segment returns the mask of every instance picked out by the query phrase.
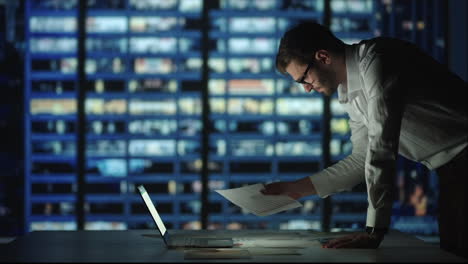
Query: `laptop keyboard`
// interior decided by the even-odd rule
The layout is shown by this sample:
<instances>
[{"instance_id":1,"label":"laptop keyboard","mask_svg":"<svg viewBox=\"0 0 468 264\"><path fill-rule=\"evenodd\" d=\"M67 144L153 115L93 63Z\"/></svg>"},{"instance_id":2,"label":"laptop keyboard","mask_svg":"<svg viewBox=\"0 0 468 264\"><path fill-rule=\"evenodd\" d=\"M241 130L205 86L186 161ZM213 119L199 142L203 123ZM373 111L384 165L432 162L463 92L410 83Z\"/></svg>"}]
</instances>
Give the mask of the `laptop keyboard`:
<instances>
[{"instance_id":1,"label":"laptop keyboard","mask_svg":"<svg viewBox=\"0 0 468 264\"><path fill-rule=\"evenodd\" d=\"M189 237L185 237L187 238L184 238L184 243L182 243L186 246L192 246L196 245L196 243L195 239Z\"/></svg>"},{"instance_id":2,"label":"laptop keyboard","mask_svg":"<svg viewBox=\"0 0 468 264\"><path fill-rule=\"evenodd\" d=\"M206 240L189 237L185 237L181 238L178 238L174 240L174 244L179 245L190 247L191 246L198 246L202 245L206 243Z\"/></svg>"}]
</instances>

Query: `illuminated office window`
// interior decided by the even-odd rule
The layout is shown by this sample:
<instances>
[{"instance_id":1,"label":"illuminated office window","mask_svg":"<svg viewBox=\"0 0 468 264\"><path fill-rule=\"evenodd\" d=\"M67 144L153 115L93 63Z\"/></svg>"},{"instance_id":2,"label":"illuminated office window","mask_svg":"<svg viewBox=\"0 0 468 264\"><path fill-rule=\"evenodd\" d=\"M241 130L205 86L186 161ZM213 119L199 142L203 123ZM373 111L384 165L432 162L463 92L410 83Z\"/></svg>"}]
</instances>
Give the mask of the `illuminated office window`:
<instances>
[{"instance_id":1,"label":"illuminated office window","mask_svg":"<svg viewBox=\"0 0 468 264\"><path fill-rule=\"evenodd\" d=\"M310 144L321 146L320 127L308 128L307 133L304 125L304 134L283 138L294 120L305 119L301 124L316 119L320 123L321 105L321 98L311 98L302 91L293 91L289 88L294 86L291 81L277 73L274 65L277 46L282 32L289 26L302 20L321 20L323 6L321 1L240 1L220 0L218 8L211 11L211 26L210 37L213 44L211 49L209 62L210 76L209 86L211 117L213 129L212 145L219 146L219 142L224 142L222 148L226 147L226 154L222 156L214 156L210 158L222 161L226 167L219 173L212 176L225 180L227 189L245 185L281 179L293 179L313 173L319 166L302 166L302 173L289 169L308 159L317 163L317 157L309 150ZM299 216L305 219L303 225L293 224L293 219L298 217L297 212L291 211L282 213L281 218L269 217L259 219L244 211L215 194L210 194L210 201L220 201L220 210L210 214L209 225L215 228L233 229L258 228L287 228L319 226L321 217L319 209ZM298 97L283 97L293 94Z\"/></svg>"},{"instance_id":2,"label":"illuminated office window","mask_svg":"<svg viewBox=\"0 0 468 264\"><path fill-rule=\"evenodd\" d=\"M209 160L208 165L210 190L278 180L291 180L310 175L322 168L322 98L318 93L306 93L286 77L279 74L274 65L279 39L285 30L296 23L307 20L322 22L324 0L285 1L277 0L215 0L209 15L210 29L202 29L203 0L120 0L115 1L88 1L85 71L87 75L86 92L86 182L89 189L86 195L86 229L124 229L155 227L136 193L136 185L145 184L160 209L169 228L200 228L200 195L202 112L202 30L209 30L208 50L210 125ZM28 0L26 6L26 98L29 112L27 138L29 163L26 167L27 184L32 187L26 198L29 202L26 218L27 229L76 229L74 214L76 183L76 143L77 7L78 1ZM214 193L209 192L209 228L231 229L250 228L300 229L321 227L321 200L314 198L302 199L303 207L266 218L256 218ZM377 35L374 0L331 0L332 15L331 28L346 44ZM344 111L334 97L331 104L332 113L330 150L334 161L350 153L349 128ZM337 201L332 222L333 227L359 226L363 215L351 215L346 203L350 199L367 200L359 193Z\"/></svg>"},{"instance_id":3,"label":"illuminated office window","mask_svg":"<svg viewBox=\"0 0 468 264\"><path fill-rule=\"evenodd\" d=\"M201 80L200 42L201 34L196 24L200 24L203 1L199 0L145 1L119 0L115 1L88 1L86 24L87 35L86 44L87 57L85 63L87 97L85 103L87 143L86 148L86 181L87 191L85 197L86 229L118 229L137 228L153 226L146 210L134 210L140 200L135 189L136 184L145 184L153 195L174 195L178 193L179 179L183 175L197 176L200 172L200 156L201 112L200 87L195 83ZM75 203L76 179L76 120L77 28L77 1L30 1L26 2L27 32L27 88L30 130L27 135L30 144L28 155L32 163L26 167L28 183L33 187L27 198L31 202L26 215L27 229L76 229L73 207ZM178 207L186 201L198 200L198 194L191 192L178 202L168 201L164 196L158 205L169 227L180 227L189 222L198 223L198 214L186 215L183 219L170 215L180 211ZM216 146L215 153L222 155L227 150L220 141ZM51 195L45 202L42 198L43 194ZM219 169L218 164L210 166L215 170ZM191 92L179 97L185 91Z\"/></svg>"}]
</instances>

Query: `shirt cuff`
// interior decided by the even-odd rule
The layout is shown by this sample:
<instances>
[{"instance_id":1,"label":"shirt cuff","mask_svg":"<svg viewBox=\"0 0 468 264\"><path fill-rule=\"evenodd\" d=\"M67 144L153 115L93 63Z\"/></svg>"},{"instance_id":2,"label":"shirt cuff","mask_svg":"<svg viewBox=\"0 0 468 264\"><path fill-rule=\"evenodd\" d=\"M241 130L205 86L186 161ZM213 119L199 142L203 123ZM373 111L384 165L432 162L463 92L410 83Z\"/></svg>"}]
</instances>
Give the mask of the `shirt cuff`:
<instances>
[{"instance_id":1,"label":"shirt cuff","mask_svg":"<svg viewBox=\"0 0 468 264\"><path fill-rule=\"evenodd\" d=\"M313 184L318 196L322 198L326 198L327 197L335 192L333 187L329 180L330 178L325 171L322 171L309 177L310 179Z\"/></svg>"},{"instance_id":2,"label":"shirt cuff","mask_svg":"<svg viewBox=\"0 0 468 264\"><path fill-rule=\"evenodd\" d=\"M389 227L391 223L392 207L388 208L383 207L385 208L374 209L370 204L367 211L366 226L377 228L389 228Z\"/></svg>"}]
</instances>

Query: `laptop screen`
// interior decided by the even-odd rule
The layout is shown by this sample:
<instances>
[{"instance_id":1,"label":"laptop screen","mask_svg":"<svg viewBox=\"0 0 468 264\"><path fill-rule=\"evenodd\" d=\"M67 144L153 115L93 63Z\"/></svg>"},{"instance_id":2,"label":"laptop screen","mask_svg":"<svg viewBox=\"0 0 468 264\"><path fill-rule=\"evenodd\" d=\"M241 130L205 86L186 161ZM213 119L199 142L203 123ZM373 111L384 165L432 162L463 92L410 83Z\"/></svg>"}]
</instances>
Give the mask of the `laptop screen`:
<instances>
[{"instance_id":1,"label":"laptop screen","mask_svg":"<svg viewBox=\"0 0 468 264\"><path fill-rule=\"evenodd\" d=\"M166 232L166 228L154 205L149 196L144 186L140 185L138 188L144 201L152 216L162 236L165 236Z\"/></svg>"}]
</instances>

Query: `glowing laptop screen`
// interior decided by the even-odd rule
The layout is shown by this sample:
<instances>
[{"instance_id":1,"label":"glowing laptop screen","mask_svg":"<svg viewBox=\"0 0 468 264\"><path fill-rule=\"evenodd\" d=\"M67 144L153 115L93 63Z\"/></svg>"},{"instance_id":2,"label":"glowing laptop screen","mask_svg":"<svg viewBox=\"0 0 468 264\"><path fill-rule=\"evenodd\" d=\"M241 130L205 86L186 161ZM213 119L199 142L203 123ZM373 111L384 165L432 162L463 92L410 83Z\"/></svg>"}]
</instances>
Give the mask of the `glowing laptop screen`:
<instances>
[{"instance_id":1,"label":"glowing laptop screen","mask_svg":"<svg viewBox=\"0 0 468 264\"><path fill-rule=\"evenodd\" d=\"M163 236L164 236L166 232L166 228L154 205L149 196L147 192L143 186L138 186L138 188L146 205L148 208L158 228Z\"/></svg>"}]
</instances>

